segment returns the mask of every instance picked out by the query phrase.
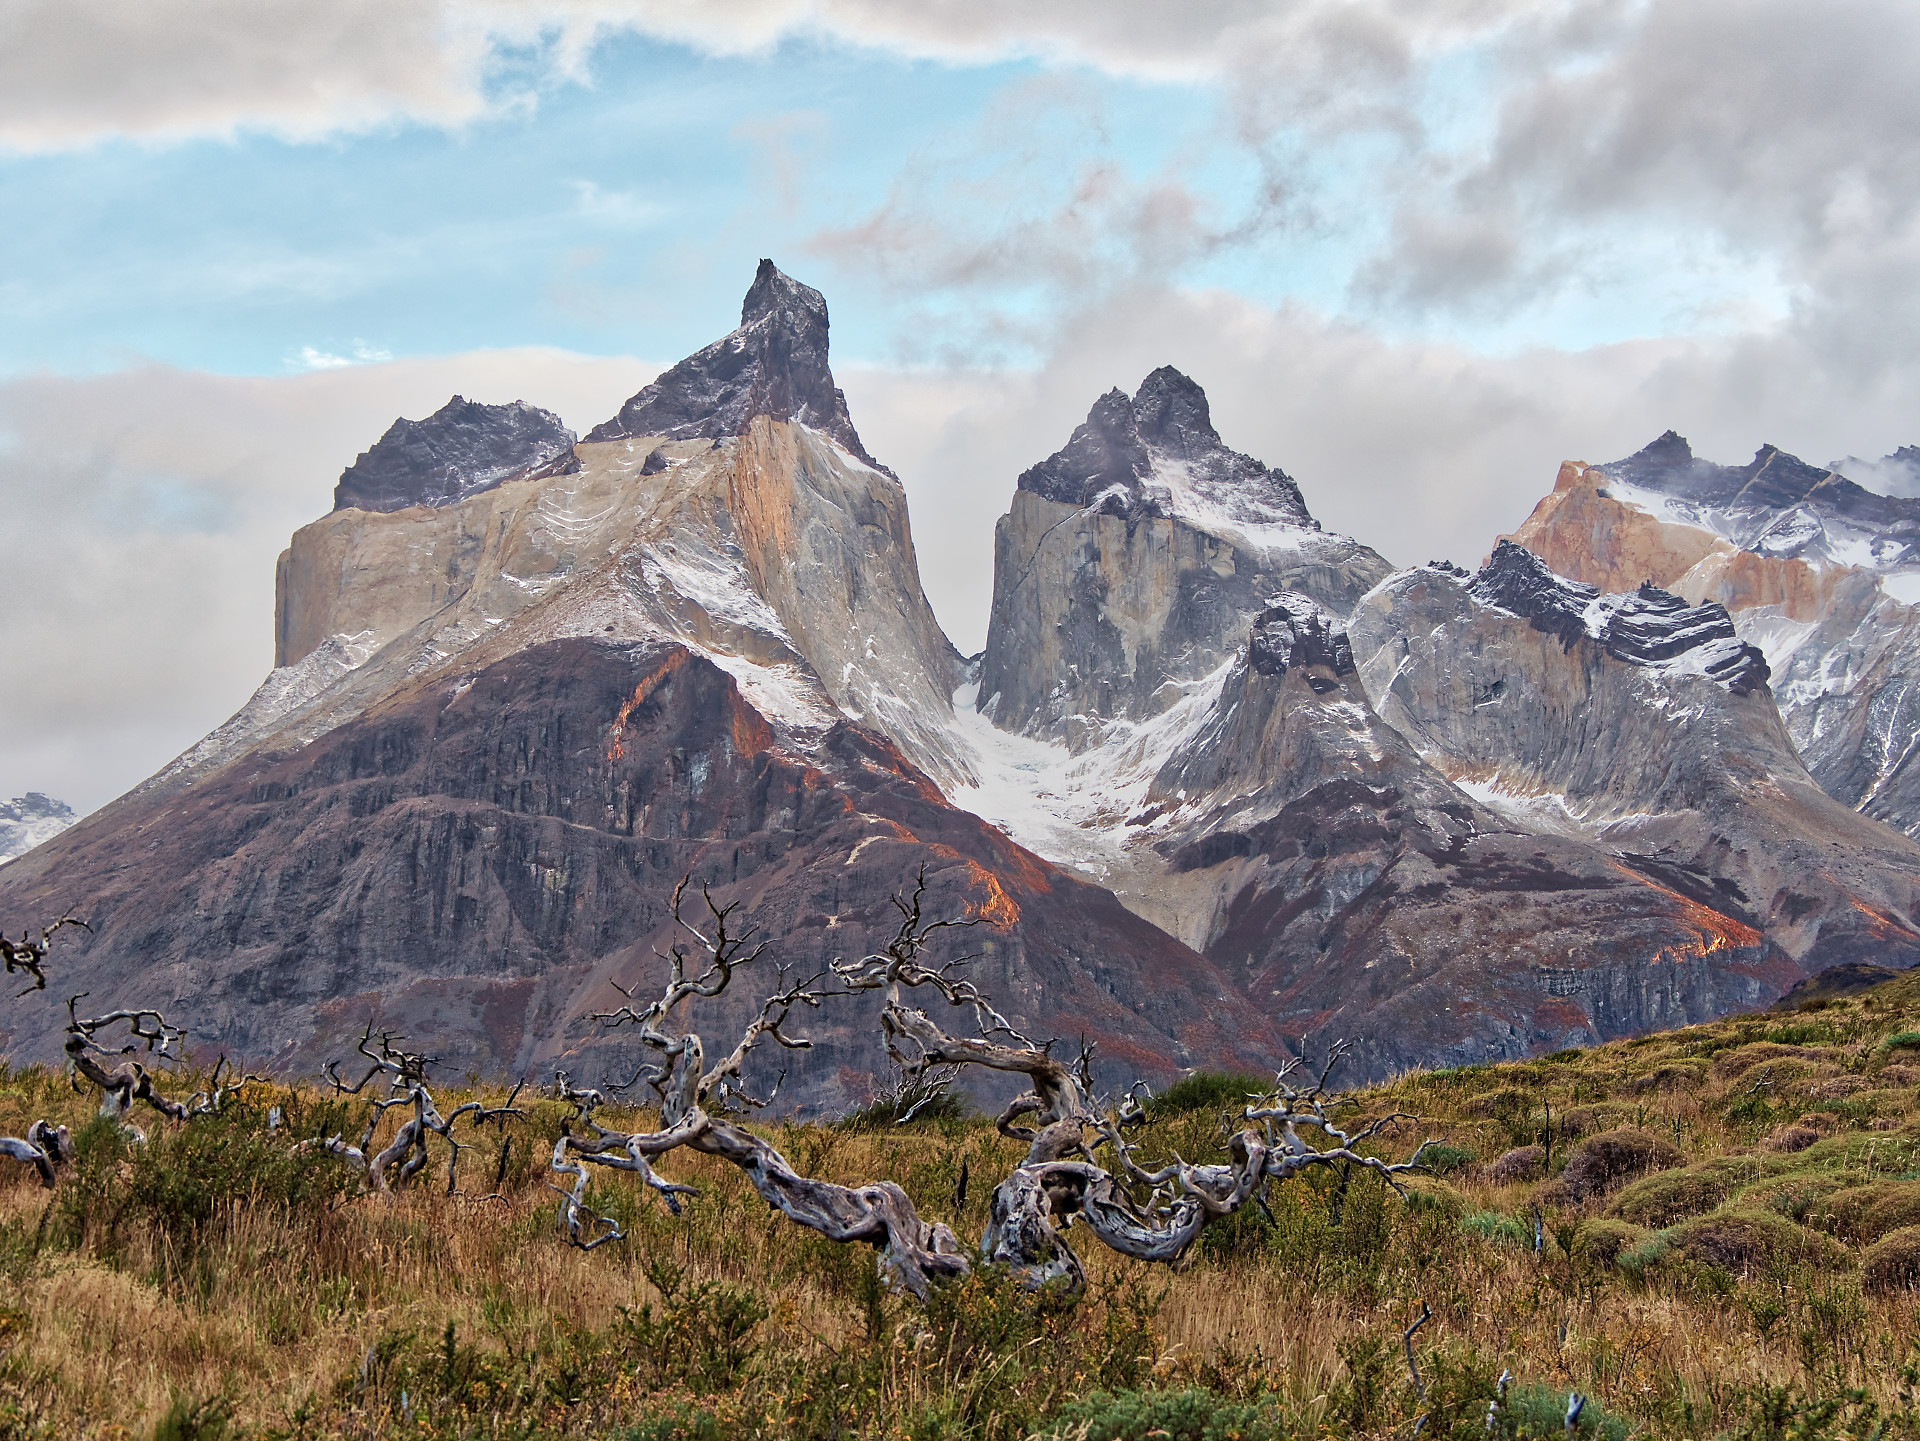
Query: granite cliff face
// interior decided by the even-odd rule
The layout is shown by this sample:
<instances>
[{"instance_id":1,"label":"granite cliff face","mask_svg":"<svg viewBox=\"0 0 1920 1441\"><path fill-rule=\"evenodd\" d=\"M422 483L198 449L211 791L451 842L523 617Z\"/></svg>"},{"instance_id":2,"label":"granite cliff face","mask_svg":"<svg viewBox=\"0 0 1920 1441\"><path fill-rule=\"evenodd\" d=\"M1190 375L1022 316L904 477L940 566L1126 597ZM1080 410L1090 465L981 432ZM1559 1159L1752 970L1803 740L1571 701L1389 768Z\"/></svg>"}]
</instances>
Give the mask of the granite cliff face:
<instances>
[{"instance_id":1,"label":"granite cliff face","mask_svg":"<svg viewBox=\"0 0 1920 1441\"><path fill-rule=\"evenodd\" d=\"M1634 865L1702 880L1809 971L1856 959L1920 962L1920 846L1830 800L1801 766L1765 682L1765 666L1753 648L1735 639L1721 606L1688 607L1655 590L1610 595L1561 577L1516 543L1503 542L1486 568L1469 580L1435 567L1400 572L1359 606L1349 629L1362 676L1384 719L1442 773L1519 826L1598 842Z\"/></svg>"},{"instance_id":2,"label":"granite cliff face","mask_svg":"<svg viewBox=\"0 0 1920 1441\"><path fill-rule=\"evenodd\" d=\"M1306 597L1289 594L1257 619L1209 717L1161 770L1151 788L1153 846L1188 893L1210 890L1214 913L1200 941L1206 954L1290 1033L1357 1036L1363 1068L1376 1075L1414 1064L1469 1064L1675 1025L1766 1002L1800 977L1800 969L1744 913L1703 881L1637 866L1578 839L1530 833L1495 814L1450 783L1374 713L1345 633Z\"/></svg>"},{"instance_id":3,"label":"granite cliff face","mask_svg":"<svg viewBox=\"0 0 1920 1441\"><path fill-rule=\"evenodd\" d=\"M530 1063L574 1044L557 996L658 921L679 868L718 878L712 851L645 841L752 842L800 891L771 900L763 925L799 928L802 953L819 915L879 915L922 863L976 877L937 900L1061 894L1010 921L1008 1000L1037 1024L1068 1013L1102 1016L1110 1062L1168 1071L1184 1043L1157 1030L1150 993L1192 970L1212 1012L1243 1004L1188 950L946 803L937 786L968 778L950 707L959 662L922 595L901 485L806 419L825 368L825 314L816 294L763 266L734 340L753 362L708 396L724 414L681 418L716 435L635 434L578 446L543 474L497 474L515 455L480 451L436 504L338 509L297 533L279 568L276 669L246 708L159 775L0 882L0 905L34 914L57 892L94 897L106 927L76 951L76 972L127 998L168 1002L201 1033L305 1062L376 1003L442 1043L449 1061L488 1068ZM593 758L618 726L617 762L649 768L641 821L611 819L585 801L611 785ZM690 677L674 693L705 697L666 729L633 730L656 669L670 662ZM887 787L913 797L904 850L881 846ZM822 802L821 825L795 839L797 805L766 800L768 786ZM1019 938L1044 914L1049 954L1088 958L1051 972ZM830 1069L801 1081L801 1101L850 1094ZM872 937L834 922L832 946L869 946ZM658 382L622 412L657 415ZM724 881L733 886L748 852L728 844ZM731 799L710 813L684 798L688 789ZM576 679L567 693L541 689L548 671ZM464 771L450 759L461 750L488 752ZM823 912L801 894L841 897ZM302 956L331 958L310 975ZM762 402L789 414L743 413Z\"/></svg>"},{"instance_id":4,"label":"granite cliff face","mask_svg":"<svg viewBox=\"0 0 1920 1441\"><path fill-rule=\"evenodd\" d=\"M1765 447L1750 467L1722 467L1694 458L1684 440L1670 432L1632 457L1603 467L1570 462L1515 537L1563 574L1610 590L1647 580L1697 603L1711 600L1728 608L1739 634L1766 653L1774 692L1794 746L1815 781L1833 798L1912 836L1920 834L1920 756L1910 742L1920 724L1920 572L1914 546L1920 501L1874 495L1844 478Z\"/></svg>"},{"instance_id":5,"label":"granite cliff face","mask_svg":"<svg viewBox=\"0 0 1920 1441\"><path fill-rule=\"evenodd\" d=\"M506 405L484 405L456 395L443 408L422 421L397 419L381 439L343 472L335 492L335 508L390 512L418 505L443 506L509 482L573 473L580 468L572 450L576 437L552 413L519 401Z\"/></svg>"},{"instance_id":6,"label":"granite cliff face","mask_svg":"<svg viewBox=\"0 0 1920 1441\"><path fill-rule=\"evenodd\" d=\"M830 437L861 463L885 471L864 449L853 426L843 393L835 385L828 363L829 314L823 294L782 274L770 260L764 258L743 303L740 328L682 361L627 401L617 416L589 431L588 441L610 441L654 437L667 440L722 439L744 434L758 417L799 424Z\"/></svg>"},{"instance_id":7,"label":"granite cliff face","mask_svg":"<svg viewBox=\"0 0 1920 1441\"><path fill-rule=\"evenodd\" d=\"M1105 722L1150 720L1219 674L1272 594L1297 589L1342 614L1390 568L1373 550L1319 528L1290 477L1226 446L1215 431L1202 388L1168 366L1150 375L1131 399L1116 389L1100 399L1061 451L1020 475L1011 509L996 526L994 599L975 704L1002 729L1056 738L1082 749L1106 735Z\"/></svg>"}]
</instances>

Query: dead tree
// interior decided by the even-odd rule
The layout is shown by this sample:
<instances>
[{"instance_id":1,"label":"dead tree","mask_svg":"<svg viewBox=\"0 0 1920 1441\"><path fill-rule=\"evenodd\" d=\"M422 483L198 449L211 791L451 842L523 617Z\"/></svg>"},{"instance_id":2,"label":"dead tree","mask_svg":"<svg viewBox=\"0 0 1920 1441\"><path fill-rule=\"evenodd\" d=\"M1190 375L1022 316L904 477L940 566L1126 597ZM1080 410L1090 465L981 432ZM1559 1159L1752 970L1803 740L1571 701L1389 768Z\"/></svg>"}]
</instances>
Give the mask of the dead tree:
<instances>
[{"instance_id":1,"label":"dead tree","mask_svg":"<svg viewBox=\"0 0 1920 1441\"><path fill-rule=\"evenodd\" d=\"M68 999L69 1020L64 1048L74 1080L84 1079L102 1090L101 1115L111 1117L135 1143L145 1143L146 1135L128 1118L134 1103L141 1102L172 1120L183 1122L220 1111L242 1088L263 1078L246 1074L234 1075L222 1054L208 1079L208 1085L184 1101L172 1100L154 1088L154 1073L134 1055L144 1053L168 1061L181 1060L186 1031L168 1024L161 1012L149 1008L115 1010L99 1017L80 1018L76 1003L87 996L83 992ZM127 1026L127 1041L116 1050L101 1044L97 1034L122 1024ZM129 1058L110 1069L102 1059Z\"/></svg>"},{"instance_id":2,"label":"dead tree","mask_svg":"<svg viewBox=\"0 0 1920 1441\"><path fill-rule=\"evenodd\" d=\"M1123 1128L1139 1114L1130 1092L1116 1107L1093 1099L1087 1048L1070 1064L1019 1033L959 971L964 959L932 965L926 954L940 931L976 922L924 919L924 875L909 898L894 897L901 924L887 947L856 962L832 963L833 990L822 984L828 972L775 989L732 1052L709 1066L699 1034L662 1029L676 1005L717 996L768 947L752 930L734 931L736 904L722 906L705 894L710 930L704 931L681 916L686 880L674 891L674 921L698 942L701 960L692 966L687 945L671 947L667 985L655 1001L598 1015L604 1026L635 1025L657 1063L641 1073L660 1103L660 1129L630 1134L609 1130L591 1119L600 1093L561 1089L589 1136L563 1135L554 1150L553 1168L576 1177L560 1218L574 1244L603 1244L619 1229L604 1217L583 1221L584 1162L634 1171L674 1209L689 1190L656 1176L652 1162L683 1146L742 1168L761 1197L790 1219L837 1241L863 1241L875 1247L882 1276L892 1287L925 1297L934 1278L967 1275L971 1263L946 1225L921 1219L903 1189L888 1181L849 1188L800 1176L774 1147L730 1118L739 1108L761 1104L741 1084L747 1054L766 1037L794 1051L810 1045L782 1030L795 1005L817 1006L829 996L882 991L881 1027L888 1053L909 1078L942 1067L978 1066L1026 1077L1027 1085L996 1121L1001 1133L1028 1143L1028 1156L995 1190L980 1253L986 1262L1004 1264L1031 1289L1057 1281L1073 1292L1085 1286L1085 1270L1062 1234L1075 1220L1122 1255L1177 1263L1206 1226L1263 1197L1268 1186L1316 1166L1347 1164L1371 1169L1404 1195L1401 1177L1419 1168L1420 1147L1406 1162L1388 1162L1357 1149L1407 1117L1396 1113L1345 1129L1332 1118L1328 1079L1346 1050L1336 1043L1321 1070L1307 1076L1299 1059L1280 1069L1272 1092L1245 1107L1225 1164L1142 1167ZM926 993L969 1016L974 1034L953 1036L911 1001Z\"/></svg>"},{"instance_id":3,"label":"dead tree","mask_svg":"<svg viewBox=\"0 0 1920 1441\"><path fill-rule=\"evenodd\" d=\"M449 1146L446 1195L456 1194L458 1156L472 1145L459 1141L452 1132L456 1123L470 1115L474 1129L487 1122L523 1114L512 1105L520 1089L517 1084L503 1107L488 1108L478 1101L465 1102L443 1118L425 1080L435 1058L403 1050L394 1044L400 1039L388 1031L375 1032L370 1021L356 1049L373 1063L359 1081L349 1086L340 1076L336 1062L329 1062L325 1071L337 1095L357 1095L378 1078L386 1078L387 1095L374 1097L358 1144L349 1144L339 1135L305 1141L294 1148L294 1155L317 1151L340 1157L359 1172L369 1191L387 1195L408 1185L429 1163L428 1136L439 1135ZM412 1111L386 1145L376 1152L372 1143L387 1110L402 1106Z\"/></svg>"},{"instance_id":4,"label":"dead tree","mask_svg":"<svg viewBox=\"0 0 1920 1441\"><path fill-rule=\"evenodd\" d=\"M0 1155L32 1165L38 1174L43 1185L50 1189L55 1185L57 1169L72 1159L73 1151L69 1130L66 1126L53 1127L47 1120L34 1121L23 1138L0 1136Z\"/></svg>"},{"instance_id":5,"label":"dead tree","mask_svg":"<svg viewBox=\"0 0 1920 1441\"><path fill-rule=\"evenodd\" d=\"M46 990L47 981L42 967L53 937L62 927L73 926L91 933L91 926L76 917L70 908L63 916L41 929L36 941L30 929L23 932L18 943L0 933L0 962L8 976L23 971L35 979L16 995L24 996L36 990Z\"/></svg>"}]
</instances>

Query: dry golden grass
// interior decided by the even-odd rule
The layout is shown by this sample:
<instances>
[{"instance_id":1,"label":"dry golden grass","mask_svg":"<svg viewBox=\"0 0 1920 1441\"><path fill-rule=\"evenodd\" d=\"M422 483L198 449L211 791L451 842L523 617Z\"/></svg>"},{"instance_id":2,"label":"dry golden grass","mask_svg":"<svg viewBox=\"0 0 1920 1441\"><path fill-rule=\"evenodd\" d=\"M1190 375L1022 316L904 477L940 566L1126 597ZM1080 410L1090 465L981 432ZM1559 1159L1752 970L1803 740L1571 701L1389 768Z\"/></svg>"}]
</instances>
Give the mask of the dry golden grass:
<instances>
[{"instance_id":1,"label":"dry golden grass","mask_svg":"<svg viewBox=\"0 0 1920 1441\"><path fill-rule=\"evenodd\" d=\"M1130 1263L1074 1233L1095 1282L1084 1304L1033 1303L984 1282L927 1310L877 1295L864 1248L837 1248L769 1213L734 1171L682 1152L662 1168L705 1192L678 1221L617 1176L596 1185L595 1204L625 1220L631 1239L584 1254L561 1243L542 1162L565 1112L542 1101L518 1124L500 1199L447 1198L434 1183L392 1201L348 1194L331 1160L248 1169L289 1142L263 1130L266 1104L286 1105L297 1135L359 1114L320 1095L265 1089L234 1117L172 1129L155 1118L147 1151L126 1151L104 1127L86 1133L82 1161L50 1195L23 1165L0 1170L0 1436L219 1435L221 1409L196 1433L184 1402L222 1401L229 1435L807 1435L1020 1436L1100 1387L1201 1388L1237 1400L1269 1397L1288 1434L1401 1433L1422 1404L1410 1388L1399 1338L1424 1301L1434 1316L1416 1337L1426 1380L1476 1396L1503 1367L1522 1382L1577 1391L1646 1434L1707 1437L1745 1425L1770 1387L1804 1398L1862 1391L1883 1411L1899 1412L1920 1326L1915 1291L1862 1289L1861 1255L1920 1211L1920 1096L1906 1067L1915 1050L1882 1043L1920 1024L1920 976L1809 1013L1743 1018L1530 1062L1410 1075L1362 1094L1364 1107L1417 1113L1395 1141L1402 1154L1432 1135L1452 1168L1401 1203L1370 1179L1322 1175L1274 1188L1271 1221L1250 1211L1211 1231L1182 1271ZM804 1170L842 1181L897 1178L926 1211L977 1237L992 1184L1022 1152L978 1122L875 1131L772 1127L771 1135ZM1631 1178L1576 1203L1556 1175L1585 1138L1625 1126L1663 1138L1685 1158L1659 1208ZM90 1107L56 1076L0 1072L0 1134L43 1115L83 1127ZM1223 1115L1205 1110L1156 1120L1148 1144L1196 1159L1219 1146ZM749 1294L738 1368L707 1365L729 1296ZM1552 1139L1548 1171L1497 1185L1492 1165L1505 1151ZM465 1190L491 1190L498 1138L463 1161ZM1817 1138L1796 1150L1767 1143L1805 1115ZM952 1214L952 1181L964 1156L973 1180L963 1213ZM1382 1392L1371 1413L1353 1397L1368 1363ZM1728 1234L1766 1244L1727 1263Z\"/></svg>"}]
</instances>

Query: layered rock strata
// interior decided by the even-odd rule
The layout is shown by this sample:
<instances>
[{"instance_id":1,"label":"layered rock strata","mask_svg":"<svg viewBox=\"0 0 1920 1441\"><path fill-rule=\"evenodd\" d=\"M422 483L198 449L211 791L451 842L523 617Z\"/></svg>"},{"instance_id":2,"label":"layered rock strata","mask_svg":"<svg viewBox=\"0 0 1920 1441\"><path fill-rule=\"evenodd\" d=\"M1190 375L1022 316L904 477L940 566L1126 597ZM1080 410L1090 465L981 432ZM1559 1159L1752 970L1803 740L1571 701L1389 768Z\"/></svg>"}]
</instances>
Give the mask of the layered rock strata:
<instances>
[{"instance_id":1,"label":"layered rock strata","mask_svg":"<svg viewBox=\"0 0 1920 1441\"><path fill-rule=\"evenodd\" d=\"M1247 626L1277 591L1297 590L1342 614L1390 568L1374 551L1318 526L1290 477L1226 446L1213 426L1201 387L1168 366L1149 375L1132 398L1115 389L1099 400L1062 450L1020 475L1010 511L995 527L995 592L975 704L1003 729L1058 738L1079 749L1095 742L1113 719L1144 720L1161 714L1223 669L1245 637Z\"/></svg>"},{"instance_id":2,"label":"layered rock strata","mask_svg":"<svg viewBox=\"0 0 1920 1441\"><path fill-rule=\"evenodd\" d=\"M1349 631L1361 674L1382 718L1443 774L1520 826L1599 842L1645 872L1704 880L1809 972L1851 959L1920 962L1920 846L1834 802L1815 785L1795 754L1753 648L1732 638L1721 606L1687 607L1653 590L1611 596L1557 575L1522 547L1507 541L1471 581L1432 567L1398 573L1356 609Z\"/></svg>"},{"instance_id":3,"label":"layered rock strata","mask_svg":"<svg viewBox=\"0 0 1920 1441\"><path fill-rule=\"evenodd\" d=\"M426 671L303 749L253 751L194 788L122 801L111 825L84 824L6 867L0 888L8 913L52 914L82 896L94 933L63 941L52 991L7 1013L0 1044L16 1061L58 1058L60 996L85 989L118 1005L154 1005L191 1030L196 1045L288 1073L310 1073L325 1057L346 1055L368 1019L406 1032L418 1049L444 1057L448 1074L544 1075L556 1061L592 1078L631 1072L625 1042L590 1019L622 1003L613 983L643 989L660 984L673 884L686 873L762 928L773 948L700 1022L708 1037L744 1027L783 966L801 976L878 947L898 922L889 898L925 871L930 914L979 914L984 924L955 934L953 951L977 954L968 971L1031 1034L1095 1041L1104 1080L1168 1079L1183 1065L1270 1065L1282 1049L1276 1029L1205 961L1127 912L1108 893L1073 879L952 805L880 734L841 719L802 743L716 663L681 643L590 635L532 644ZM812 1111L845 1109L884 1065L870 996L831 1002L793 1027L816 1040L812 1053L770 1056L748 1081L763 1090L787 1064L785 1093Z\"/></svg>"}]
</instances>

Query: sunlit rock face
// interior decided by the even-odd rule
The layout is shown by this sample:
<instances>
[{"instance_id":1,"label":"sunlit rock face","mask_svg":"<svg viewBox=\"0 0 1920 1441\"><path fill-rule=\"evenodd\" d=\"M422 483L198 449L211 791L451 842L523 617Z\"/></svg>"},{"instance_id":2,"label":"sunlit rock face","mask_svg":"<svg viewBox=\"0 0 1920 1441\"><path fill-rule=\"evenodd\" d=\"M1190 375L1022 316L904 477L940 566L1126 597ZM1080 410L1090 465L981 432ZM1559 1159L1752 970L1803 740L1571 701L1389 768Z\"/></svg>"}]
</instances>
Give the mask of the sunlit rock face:
<instances>
[{"instance_id":1,"label":"sunlit rock face","mask_svg":"<svg viewBox=\"0 0 1920 1441\"><path fill-rule=\"evenodd\" d=\"M1063 449L1019 476L1010 512L996 526L994 599L975 704L1003 729L1060 738L1079 748L1094 742L1112 719L1142 720L1161 714L1222 668L1244 640L1249 623L1278 591L1300 591L1341 614L1390 568L1376 553L1350 539L1324 531L1310 516L1296 484L1283 473L1227 447L1214 428L1202 388L1168 366L1149 375L1132 398L1116 390L1099 399Z\"/></svg>"},{"instance_id":2,"label":"sunlit rock face","mask_svg":"<svg viewBox=\"0 0 1920 1441\"><path fill-rule=\"evenodd\" d=\"M335 492L335 508L390 512L414 506L443 506L508 482L570 473L580 468L573 452L575 437L554 414L521 401L505 405L480 404L456 395L440 410L421 421L397 419L382 438L343 472Z\"/></svg>"},{"instance_id":3,"label":"sunlit rock face","mask_svg":"<svg viewBox=\"0 0 1920 1441\"><path fill-rule=\"evenodd\" d=\"M1724 467L1696 459L1684 440L1671 432L1626 460L1599 467L1571 461L1515 537L1560 573L1609 591L1649 582L1694 601L1725 605L1740 636L1766 654L1774 694L1794 746L1812 777L1830 796L1911 836L1920 835L1920 750L1910 743L1920 724L1920 596L1920 500L1872 494L1836 472L1812 467L1768 446L1746 467ZM1906 450L1879 462L1862 463L1872 475L1905 476Z\"/></svg>"},{"instance_id":4,"label":"sunlit rock face","mask_svg":"<svg viewBox=\"0 0 1920 1441\"><path fill-rule=\"evenodd\" d=\"M1684 875L1746 917L1806 969L1871 957L1920 962L1920 846L1833 801L1815 785L1795 754L1754 648L1735 638L1719 605L1688 607L1654 590L1611 595L1560 576L1518 545L1506 541L1477 577L1429 567L1398 573L1361 603L1349 626L1360 673L1381 717L1444 775L1519 826L1594 841L1684 891Z\"/></svg>"}]
</instances>

